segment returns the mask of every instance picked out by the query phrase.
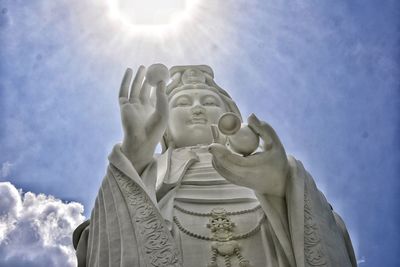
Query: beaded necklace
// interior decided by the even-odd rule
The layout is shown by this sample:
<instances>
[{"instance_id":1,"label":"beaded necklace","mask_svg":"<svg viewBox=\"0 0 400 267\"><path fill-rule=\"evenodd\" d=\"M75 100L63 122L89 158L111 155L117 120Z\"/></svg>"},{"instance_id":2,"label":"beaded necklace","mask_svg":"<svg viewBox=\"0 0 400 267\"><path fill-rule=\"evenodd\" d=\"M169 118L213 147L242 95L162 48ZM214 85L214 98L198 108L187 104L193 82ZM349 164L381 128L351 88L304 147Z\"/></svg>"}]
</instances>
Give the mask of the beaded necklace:
<instances>
[{"instance_id":1,"label":"beaded necklace","mask_svg":"<svg viewBox=\"0 0 400 267\"><path fill-rule=\"evenodd\" d=\"M228 216L244 214L254 212L261 208L259 205L253 208L240 211L229 212L222 208L215 208L210 211L212 212L203 213L187 210L175 204L174 208L185 214L204 217L210 217L207 226L211 231L211 236L201 235L193 232L183 227L181 223L176 216L173 216L173 220L179 230L187 235L200 240L212 241L211 248L211 255L208 267L218 267L217 260L218 255L223 256L226 267L231 267L231 256L236 255L239 261L239 267L250 267L250 262L243 257L241 253L239 244L237 240L245 239L257 233L260 229L262 224L266 219L265 215L261 218L256 226L251 230L242 234L234 234L233 229L235 225Z\"/></svg>"}]
</instances>

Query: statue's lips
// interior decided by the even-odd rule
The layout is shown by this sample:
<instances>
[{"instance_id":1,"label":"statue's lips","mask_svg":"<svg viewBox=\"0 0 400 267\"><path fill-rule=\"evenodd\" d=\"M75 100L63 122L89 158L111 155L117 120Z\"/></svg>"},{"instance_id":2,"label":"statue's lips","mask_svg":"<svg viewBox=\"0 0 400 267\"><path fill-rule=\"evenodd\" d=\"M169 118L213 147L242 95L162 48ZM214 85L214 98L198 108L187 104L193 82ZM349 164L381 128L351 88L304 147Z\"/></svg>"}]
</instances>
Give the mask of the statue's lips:
<instances>
[{"instance_id":1,"label":"statue's lips","mask_svg":"<svg viewBox=\"0 0 400 267\"><path fill-rule=\"evenodd\" d=\"M189 122L189 124L205 124L207 123L207 119L205 117L201 116L202 117L192 117L192 118Z\"/></svg>"}]
</instances>

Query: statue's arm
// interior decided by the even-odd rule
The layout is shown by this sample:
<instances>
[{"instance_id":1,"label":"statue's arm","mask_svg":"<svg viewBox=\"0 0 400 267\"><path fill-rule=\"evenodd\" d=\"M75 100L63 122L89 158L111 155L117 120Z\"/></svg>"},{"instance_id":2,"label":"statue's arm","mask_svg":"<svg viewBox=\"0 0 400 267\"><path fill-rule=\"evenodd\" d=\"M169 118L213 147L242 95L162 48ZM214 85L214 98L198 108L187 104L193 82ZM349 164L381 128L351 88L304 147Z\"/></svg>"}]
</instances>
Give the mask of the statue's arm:
<instances>
[{"instance_id":1,"label":"statue's arm","mask_svg":"<svg viewBox=\"0 0 400 267\"><path fill-rule=\"evenodd\" d=\"M144 266L154 259L158 261L170 261L169 266L179 266L179 259L173 239L159 211L155 198L154 186L148 186L146 177L154 179L156 173L155 162L145 169L141 178L121 150L120 145L116 145L109 157L110 164L95 201L95 206L92 211L90 221L78 227L73 236L73 241L79 266L96 266L100 262L113 262L112 266L117 266L123 262L128 266ZM141 244L146 244L146 253L140 248ZM160 262L155 266L163 266Z\"/></svg>"},{"instance_id":2,"label":"statue's arm","mask_svg":"<svg viewBox=\"0 0 400 267\"><path fill-rule=\"evenodd\" d=\"M155 185L154 151L166 128L168 117L168 105L164 81L159 82L155 89L157 99L153 105L150 101L149 96L151 87L145 79L145 68L141 65L132 81L132 70L128 68L122 81L119 94L119 101L124 135L122 144L116 146L109 157L110 163L107 173L100 188L90 220L80 225L74 232L73 241L77 256L79 266L97 266L97 262L105 262L109 259L113 262L123 262L127 265L134 266L145 266L141 263L148 262L153 255L163 255L164 261L166 254L159 253L159 250L168 251L171 257L169 266L179 266L171 236L162 219L156 206L154 189ZM143 254L136 244L145 243L155 252ZM160 241L154 242L150 239L154 236L161 236ZM162 227L156 227L152 225L157 224ZM158 242L164 242L161 246Z\"/></svg>"}]
</instances>

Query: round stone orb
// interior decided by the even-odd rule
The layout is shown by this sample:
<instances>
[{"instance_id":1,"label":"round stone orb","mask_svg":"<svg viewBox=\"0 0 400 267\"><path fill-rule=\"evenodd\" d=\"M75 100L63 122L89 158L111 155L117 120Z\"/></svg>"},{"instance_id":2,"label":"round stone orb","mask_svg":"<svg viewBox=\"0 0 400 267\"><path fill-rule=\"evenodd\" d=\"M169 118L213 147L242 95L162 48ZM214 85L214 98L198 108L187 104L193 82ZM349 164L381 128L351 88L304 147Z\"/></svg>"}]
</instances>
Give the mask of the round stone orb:
<instances>
[{"instance_id":1,"label":"round stone orb","mask_svg":"<svg viewBox=\"0 0 400 267\"><path fill-rule=\"evenodd\" d=\"M244 156L250 155L251 154L258 148L259 144L259 139L258 135L253 132L247 125L243 125L237 133L233 135L228 137L229 144L232 150Z\"/></svg>"},{"instance_id":2,"label":"round stone orb","mask_svg":"<svg viewBox=\"0 0 400 267\"><path fill-rule=\"evenodd\" d=\"M163 82L167 83L170 77L169 75L169 71L167 67L164 65L159 63L157 64L152 64L152 65L148 67L146 75L146 80L150 85L154 87L158 85L161 81L165 81Z\"/></svg>"},{"instance_id":3,"label":"round stone orb","mask_svg":"<svg viewBox=\"0 0 400 267\"><path fill-rule=\"evenodd\" d=\"M218 127L219 131L225 135L232 135L234 134L240 129L241 125L241 121L240 119L235 113L231 112L227 112L220 116L218 123Z\"/></svg>"}]
</instances>

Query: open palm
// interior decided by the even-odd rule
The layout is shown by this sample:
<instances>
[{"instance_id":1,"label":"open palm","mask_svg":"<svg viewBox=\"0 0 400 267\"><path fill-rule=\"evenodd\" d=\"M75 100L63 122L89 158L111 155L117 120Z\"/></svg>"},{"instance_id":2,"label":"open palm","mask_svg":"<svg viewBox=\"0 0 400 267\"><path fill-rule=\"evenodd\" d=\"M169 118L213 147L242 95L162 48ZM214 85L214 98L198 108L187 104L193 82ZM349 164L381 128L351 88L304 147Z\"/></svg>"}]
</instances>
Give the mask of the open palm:
<instances>
[{"instance_id":1,"label":"open palm","mask_svg":"<svg viewBox=\"0 0 400 267\"><path fill-rule=\"evenodd\" d=\"M154 152L157 144L160 140L166 128L168 119L168 104L167 97L165 93L165 82L160 82L155 89L156 99L154 106L150 100L150 96L151 86L145 81L145 67L141 66L138 70L132 83L132 71L129 67L126 71L121 84L119 96L119 101L121 112L121 116L124 133L124 137L122 145L122 151L130 160L139 174L144 168L153 158Z\"/></svg>"}]
</instances>

